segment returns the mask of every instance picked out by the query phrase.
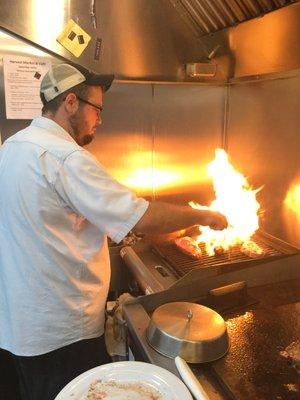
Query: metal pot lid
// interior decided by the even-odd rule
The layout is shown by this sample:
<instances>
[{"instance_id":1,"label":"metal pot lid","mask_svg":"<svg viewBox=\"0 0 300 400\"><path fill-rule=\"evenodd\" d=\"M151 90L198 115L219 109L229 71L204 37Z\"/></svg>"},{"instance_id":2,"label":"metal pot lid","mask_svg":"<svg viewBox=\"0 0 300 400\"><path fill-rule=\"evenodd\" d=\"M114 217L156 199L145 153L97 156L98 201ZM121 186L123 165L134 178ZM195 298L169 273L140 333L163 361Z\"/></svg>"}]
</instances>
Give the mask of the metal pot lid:
<instances>
[{"instance_id":1,"label":"metal pot lid","mask_svg":"<svg viewBox=\"0 0 300 400\"><path fill-rule=\"evenodd\" d=\"M167 303L157 308L152 315L151 320L154 325L162 332L167 335L177 339L191 342L210 341L217 339L226 333L226 325L222 317L218 313L211 309L202 305L186 302L173 302L171 303Z\"/></svg>"}]
</instances>

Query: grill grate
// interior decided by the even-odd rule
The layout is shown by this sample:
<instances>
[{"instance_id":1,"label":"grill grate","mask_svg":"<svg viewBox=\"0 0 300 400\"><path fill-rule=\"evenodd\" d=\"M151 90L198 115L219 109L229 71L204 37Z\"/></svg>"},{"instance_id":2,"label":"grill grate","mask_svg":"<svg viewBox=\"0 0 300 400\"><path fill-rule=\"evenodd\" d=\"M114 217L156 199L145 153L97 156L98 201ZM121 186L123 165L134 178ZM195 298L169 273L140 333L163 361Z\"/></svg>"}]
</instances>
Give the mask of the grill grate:
<instances>
[{"instance_id":1,"label":"grill grate","mask_svg":"<svg viewBox=\"0 0 300 400\"><path fill-rule=\"evenodd\" d=\"M261 260L264 262L273 257L281 257L285 255L285 253L269 244L257 237L251 239L264 250L264 255L252 258L240 251L240 245L236 245L229 250L221 254L210 256L206 253L204 244L200 242L199 246L202 251L202 255L201 259L194 259L188 255L185 254L180 251L173 242L163 243L157 244L153 246L152 250L165 260L173 269L177 276L181 277L185 275L189 272L195 269L200 269L212 267L216 267L230 265L240 263L252 263Z\"/></svg>"}]
</instances>

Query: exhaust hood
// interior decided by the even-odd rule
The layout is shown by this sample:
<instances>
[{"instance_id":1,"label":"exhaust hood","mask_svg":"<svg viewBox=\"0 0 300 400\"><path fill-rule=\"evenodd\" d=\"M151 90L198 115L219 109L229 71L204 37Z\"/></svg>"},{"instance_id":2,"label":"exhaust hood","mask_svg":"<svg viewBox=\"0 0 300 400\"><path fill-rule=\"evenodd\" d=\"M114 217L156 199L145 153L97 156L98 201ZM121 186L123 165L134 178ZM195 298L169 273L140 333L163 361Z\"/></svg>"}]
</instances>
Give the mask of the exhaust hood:
<instances>
[{"instance_id":1,"label":"exhaust hood","mask_svg":"<svg viewBox=\"0 0 300 400\"><path fill-rule=\"evenodd\" d=\"M178 65L183 64L185 59L193 58L201 56L201 51L190 30L166 0L53 0L49 1L41 0L14 0L13 5L5 0L0 0L0 29L22 40L59 59L75 62L101 73L113 73L121 79L164 79L171 76L178 76ZM88 45L78 57L68 50L57 40L62 34L71 19L91 38Z\"/></svg>"},{"instance_id":2,"label":"exhaust hood","mask_svg":"<svg viewBox=\"0 0 300 400\"><path fill-rule=\"evenodd\" d=\"M267 13L275 10L295 2L295 0L210 0L169 0L174 7L189 26L198 37L215 32L222 29L235 26L239 23L246 21L250 19L263 16Z\"/></svg>"},{"instance_id":3,"label":"exhaust hood","mask_svg":"<svg viewBox=\"0 0 300 400\"><path fill-rule=\"evenodd\" d=\"M299 35L300 3L295 0L128 0L14 0L13 4L5 0L0 0L0 30L20 39L60 60L74 62L101 73L115 74L116 78L122 80L225 83L234 77L300 68L298 39ZM71 20L90 37L88 44L78 56L68 50L57 40Z\"/></svg>"}]
</instances>

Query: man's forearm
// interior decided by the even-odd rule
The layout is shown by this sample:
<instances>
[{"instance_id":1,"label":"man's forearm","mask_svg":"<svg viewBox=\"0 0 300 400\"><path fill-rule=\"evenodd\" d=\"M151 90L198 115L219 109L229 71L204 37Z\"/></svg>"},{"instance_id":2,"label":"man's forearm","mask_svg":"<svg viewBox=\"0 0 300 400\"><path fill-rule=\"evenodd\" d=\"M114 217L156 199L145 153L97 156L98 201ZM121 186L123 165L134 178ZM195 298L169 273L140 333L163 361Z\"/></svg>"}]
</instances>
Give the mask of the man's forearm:
<instances>
[{"instance_id":1,"label":"man's forearm","mask_svg":"<svg viewBox=\"0 0 300 400\"><path fill-rule=\"evenodd\" d=\"M160 202L150 202L149 206L144 215L136 225L133 230L137 233L147 234L160 234L173 232L196 225L206 225L210 226L214 229L224 229L227 225L226 219L218 213L215 213L208 210L198 210L188 206L181 206Z\"/></svg>"}]
</instances>

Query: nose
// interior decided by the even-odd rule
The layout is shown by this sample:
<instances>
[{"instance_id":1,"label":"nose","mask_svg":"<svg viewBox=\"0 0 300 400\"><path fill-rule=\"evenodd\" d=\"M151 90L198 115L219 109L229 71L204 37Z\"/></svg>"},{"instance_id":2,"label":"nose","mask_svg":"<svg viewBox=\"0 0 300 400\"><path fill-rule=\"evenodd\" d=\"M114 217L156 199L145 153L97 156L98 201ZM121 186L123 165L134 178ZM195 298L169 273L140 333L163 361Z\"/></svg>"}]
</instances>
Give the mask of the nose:
<instances>
[{"instance_id":1,"label":"nose","mask_svg":"<svg viewBox=\"0 0 300 400\"><path fill-rule=\"evenodd\" d=\"M100 112L97 114L97 117L96 122L97 126L98 126L102 124L102 118Z\"/></svg>"}]
</instances>

